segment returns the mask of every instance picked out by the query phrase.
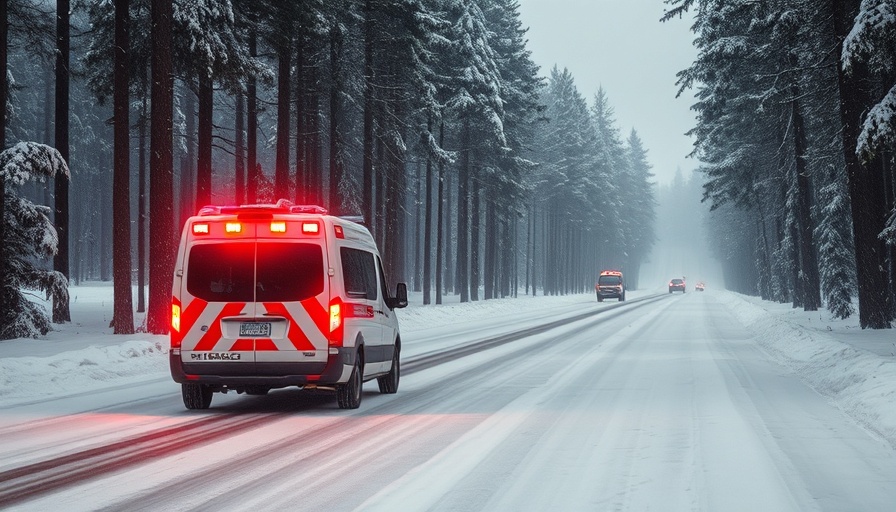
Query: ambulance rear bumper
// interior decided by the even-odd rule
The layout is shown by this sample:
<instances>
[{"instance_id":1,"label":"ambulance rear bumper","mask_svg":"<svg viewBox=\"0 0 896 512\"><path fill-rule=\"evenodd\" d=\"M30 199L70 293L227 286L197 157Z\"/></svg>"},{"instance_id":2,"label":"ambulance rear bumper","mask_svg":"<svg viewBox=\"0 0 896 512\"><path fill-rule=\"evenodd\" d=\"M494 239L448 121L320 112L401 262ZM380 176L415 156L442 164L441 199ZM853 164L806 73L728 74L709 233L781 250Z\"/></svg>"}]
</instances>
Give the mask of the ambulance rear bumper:
<instances>
[{"instance_id":1,"label":"ambulance rear bumper","mask_svg":"<svg viewBox=\"0 0 896 512\"><path fill-rule=\"evenodd\" d=\"M339 348L337 354L329 354L327 362L268 362L264 363L244 362L218 362L184 363L179 354L169 353L169 364L172 377L175 382L208 384L216 387L235 389L250 386L258 386L276 388L314 384L319 385L330 385L339 383L342 376L347 375L346 368L350 370L354 363L355 348Z\"/></svg>"}]
</instances>

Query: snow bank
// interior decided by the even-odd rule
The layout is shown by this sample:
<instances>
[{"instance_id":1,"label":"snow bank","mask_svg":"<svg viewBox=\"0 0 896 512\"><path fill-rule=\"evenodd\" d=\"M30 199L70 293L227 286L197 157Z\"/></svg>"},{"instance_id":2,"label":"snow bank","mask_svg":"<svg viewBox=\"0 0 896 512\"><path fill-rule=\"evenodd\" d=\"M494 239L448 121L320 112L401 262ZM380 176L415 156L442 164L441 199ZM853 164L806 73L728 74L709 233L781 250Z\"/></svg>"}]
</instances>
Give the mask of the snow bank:
<instances>
[{"instance_id":1,"label":"snow bank","mask_svg":"<svg viewBox=\"0 0 896 512\"><path fill-rule=\"evenodd\" d=\"M830 400L865 429L883 438L892 446L896 447L896 388L896 358L861 348L864 339L873 347L880 347L882 339L892 344L892 330L859 332L856 324L826 319L827 312L806 313L786 305L771 303L729 292L719 293L719 299L754 335L754 339L771 358L792 370L807 384Z\"/></svg>"}]
</instances>

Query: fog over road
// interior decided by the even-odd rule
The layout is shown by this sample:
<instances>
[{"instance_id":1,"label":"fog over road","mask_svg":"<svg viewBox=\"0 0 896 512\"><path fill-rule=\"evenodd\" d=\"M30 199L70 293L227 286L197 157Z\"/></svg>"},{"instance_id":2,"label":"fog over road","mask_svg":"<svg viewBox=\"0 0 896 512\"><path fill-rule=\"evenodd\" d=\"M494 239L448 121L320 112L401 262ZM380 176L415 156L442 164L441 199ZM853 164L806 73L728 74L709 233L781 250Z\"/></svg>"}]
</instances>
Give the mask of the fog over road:
<instances>
[{"instance_id":1,"label":"fog over road","mask_svg":"<svg viewBox=\"0 0 896 512\"><path fill-rule=\"evenodd\" d=\"M0 433L0 508L47 510L64 505L66 510L479 510L889 510L896 501L896 458L890 446L865 432L839 410L758 349L747 331L710 292L632 296L628 301L566 305L515 318L421 331L406 336L403 352L403 375L397 395L379 395L373 382L367 383L360 410L339 410L333 394L279 390L262 397L217 393L209 411L185 411L177 387L164 375L90 393L3 409Z\"/></svg>"}]
</instances>

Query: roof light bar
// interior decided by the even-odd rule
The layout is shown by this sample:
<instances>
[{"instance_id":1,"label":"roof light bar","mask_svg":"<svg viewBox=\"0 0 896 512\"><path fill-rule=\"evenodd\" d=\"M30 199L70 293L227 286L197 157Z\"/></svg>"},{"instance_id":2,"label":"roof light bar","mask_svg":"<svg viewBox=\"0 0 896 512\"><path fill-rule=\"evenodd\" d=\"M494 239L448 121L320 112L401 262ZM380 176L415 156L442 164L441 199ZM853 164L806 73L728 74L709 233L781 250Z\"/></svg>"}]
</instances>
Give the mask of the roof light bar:
<instances>
[{"instance_id":1,"label":"roof light bar","mask_svg":"<svg viewBox=\"0 0 896 512\"><path fill-rule=\"evenodd\" d=\"M318 234L320 230L320 225L316 222L302 222L302 232L305 234Z\"/></svg>"}]
</instances>

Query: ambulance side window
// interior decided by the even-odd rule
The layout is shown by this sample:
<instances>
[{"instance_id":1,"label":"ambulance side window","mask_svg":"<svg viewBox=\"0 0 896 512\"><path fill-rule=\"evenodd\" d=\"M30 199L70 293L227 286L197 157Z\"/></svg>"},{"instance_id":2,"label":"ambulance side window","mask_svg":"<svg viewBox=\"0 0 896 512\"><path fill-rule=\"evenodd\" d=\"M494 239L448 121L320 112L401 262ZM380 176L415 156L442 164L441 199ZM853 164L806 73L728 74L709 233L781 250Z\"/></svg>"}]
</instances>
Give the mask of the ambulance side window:
<instances>
[{"instance_id":1,"label":"ambulance side window","mask_svg":"<svg viewBox=\"0 0 896 512\"><path fill-rule=\"evenodd\" d=\"M363 298L369 300L376 300L378 296L375 266L373 254L369 252L352 248L342 247L340 253L346 294L351 298Z\"/></svg>"},{"instance_id":2,"label":"ambulance side window","mask_svg":"<svg viewBox=\"0 0 896 512\"><path fill-rule=\"evenodd\" d=\"M383 269L381 259L377 256L377 265L379 270L380 278L380 285L383 292L384 303L388 305L390 300L387 300L391 297Z\"/></svg>"}]
</instances>

